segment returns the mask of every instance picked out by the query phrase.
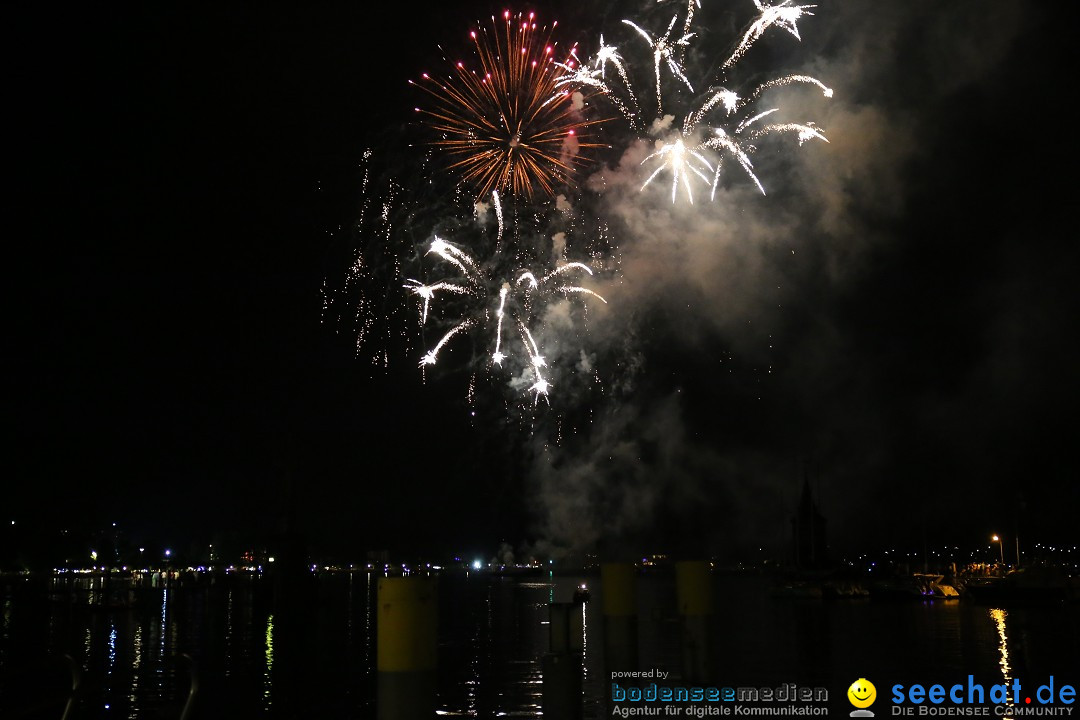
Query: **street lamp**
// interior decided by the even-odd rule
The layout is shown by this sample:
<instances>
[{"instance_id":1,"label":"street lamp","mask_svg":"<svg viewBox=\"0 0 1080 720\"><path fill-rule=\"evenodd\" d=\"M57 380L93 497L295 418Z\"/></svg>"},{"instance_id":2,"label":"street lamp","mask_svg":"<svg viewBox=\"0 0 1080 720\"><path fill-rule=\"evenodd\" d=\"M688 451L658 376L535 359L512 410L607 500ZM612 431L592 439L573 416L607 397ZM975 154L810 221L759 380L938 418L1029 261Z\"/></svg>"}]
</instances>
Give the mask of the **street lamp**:
<instances>
[{"instance_id":1,"label":"street lamp","mask_svg":"<svg viewBox=\"0 0 1080 720\"><path fill-rule=\"evenodd\" d=\"M1003 545L1000 537L996 534L992 536L992 541L998 542L1001 559L1002 566L1005 566L1004 560L1003 549Z\"/></svg>"}]
</instances>

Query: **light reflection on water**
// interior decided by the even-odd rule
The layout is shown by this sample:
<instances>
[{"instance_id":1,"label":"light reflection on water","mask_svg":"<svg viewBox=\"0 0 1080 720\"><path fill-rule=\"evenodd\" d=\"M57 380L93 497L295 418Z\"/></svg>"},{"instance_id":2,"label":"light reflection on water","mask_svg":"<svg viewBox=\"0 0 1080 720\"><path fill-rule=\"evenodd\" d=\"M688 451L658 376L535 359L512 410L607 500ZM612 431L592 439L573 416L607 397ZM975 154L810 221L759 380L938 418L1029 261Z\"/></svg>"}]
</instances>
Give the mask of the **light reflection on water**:
<instances>
[{"instance_id":1,"label":"light reflection on water","mask_svg":"<svg viewBox=\"0 0 1080 720\"><path fill-rule=\"evenodd\" d=\"M1012 668L1009 662L1008 640L1006 632L1006 623L1007 613L1004 609L994 608L989 611L989 615L995 625L998 636L1000 640L998 647L1000 654L1000 659L999 664L1004 683L1006 687L1011 687L1011 677L1010 673ZM1013 720L1012 715L1010 714L1004 716L1006 720Z\"/></svg>"},{"instance_id":2,"label":"light reflection on water","mask_svg":"<svg viewBox=\"0 0 1080 720\"><path fill-rule=\"evenodd\" d=\"M263 691L264 707L269 710L272 704L272 687L274 652L273 640L274 624L274 617L272 613L268 617L266 622L265 641L265 663Z\"/></svg>"},{"instance_id":3,"label":"light reflection on water","mask_svg":"<svg viewBox=\"0 0 1080 720\"><path fill-rule=\"evenodd\" d=\"M40 587L0 585L0 718L13 708L49 706L39 717L59 718L72 679L55 659L70 652L86 671L80 718L178 716L191 682L179 654L194 656L202 675L194 720L213 714L232 718L291 717L308 710L324 717L364 719L374 717L375 575L367 572L313 575L298 606L277 606L271 583L248 577L140 588L133 607L107 610L92 606L111 593L100 578L56 580ZM787 682L825 686L838 695L855 677L889 678L891 682L938 682L972 674L986 682L1066 677L1076 670L1076 651L1080 644L1080 607L1003 611L960 602L879 603L862 600L824 602L770 599L767 583L754 578L717 578L715 635L717 676L729 683L764 686ZM495 577L476 574L440 577L438 713L453 717L541 717L543 656L549 649L549 604L568 602L580 582L597 583L594 577ZM640 668L665 668L677 678L680 672L679 624L670 577L656 575L639 578ZM602 672L603 625L597 587L590 602L573 606L573 634L582 651L585 719L605 717L602 699L609 685Z\"/></svg>"},{"instance_id":4,"label":"light reflection on water","mask_svg":"<svg viewBox=\"0 0 1080 720\"><path fill-rule=\"evenodd\" d=\"M131 684L128 696L129 711L128 720L137 720L138 716L138 701L140 685L140 670L142 662L142 626L136 626L132 644L133 653L131 675Z\"/></svg>"},{"instance_id":5,"label":"light reflection on water","mask_svg":"<svg viewBox=\"0 0 1080 720\"><path fill-rule=\"evenodd\" d=\"M10 636L10 632L13 600L9 597L4 599L2 618L2 623L0 623L0 637L4 642L5 647Z\"/></svg>"},{"instance_id":6,"label":"light reflection on water","mask_svg":"<svg viewBox=\"0 0 1080 720\"><path fill-rule=\"evenodd\" d=\"M230 589L226 594L225 623L226 623L225 640L226 652L230 654L233 647L233 599L234 591ZM232 673L231 664L227 664L224 670L224 674L226 678L230 677Z\"/></svg>"},{"instance_id":7,"label":"light reflection on water","mask_svg":"<svg viewBox=\"0 0 1080 720\"><path fill-rule=\"evenodd\" d=\"M108 645L108 657L107 674L111 676L115 668L116 660L116 644L117 632L115 622L111 622L110 625Z\"/></svg>"}]
</instances>

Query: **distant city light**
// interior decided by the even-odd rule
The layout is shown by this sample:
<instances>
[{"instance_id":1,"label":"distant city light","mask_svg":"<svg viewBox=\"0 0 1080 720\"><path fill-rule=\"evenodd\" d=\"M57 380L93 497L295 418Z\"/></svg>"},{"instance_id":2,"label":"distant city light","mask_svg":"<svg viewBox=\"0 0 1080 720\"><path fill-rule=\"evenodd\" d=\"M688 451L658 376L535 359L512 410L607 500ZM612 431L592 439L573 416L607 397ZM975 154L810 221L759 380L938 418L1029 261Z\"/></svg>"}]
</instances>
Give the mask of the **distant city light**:
<instances>
[{"instance_id":1,"label":"distant city light","mask_svg":"<svg viewBox=\"0 0 1080 720\"><path fill-rule=\"evenodd\" d=\"M479 570L482 568L482 564L481 560L478 559L473 561L473 567L475 570Z\"/></svg>"},{"instance_id":2,"label":"distant city light","mask_svg":"<svg viewBox=\"0 0 1080 720\"><path fill-rule=\"evenodd\" d=\"M170 557L171 555L171 549L166 549L164 552L164 553L166 557Z\"/></svg>"},{"instance_id":3,"label":"distant city light","mask_svg":"<svg viewBox=\"0 0 1080 720\"><path fill-rule=\"evenodd\" d=\"M274 556L270 556L269 558L268 556L268 562L272 563L275 562L275 558Z\"/></svg>"}]
</instances>

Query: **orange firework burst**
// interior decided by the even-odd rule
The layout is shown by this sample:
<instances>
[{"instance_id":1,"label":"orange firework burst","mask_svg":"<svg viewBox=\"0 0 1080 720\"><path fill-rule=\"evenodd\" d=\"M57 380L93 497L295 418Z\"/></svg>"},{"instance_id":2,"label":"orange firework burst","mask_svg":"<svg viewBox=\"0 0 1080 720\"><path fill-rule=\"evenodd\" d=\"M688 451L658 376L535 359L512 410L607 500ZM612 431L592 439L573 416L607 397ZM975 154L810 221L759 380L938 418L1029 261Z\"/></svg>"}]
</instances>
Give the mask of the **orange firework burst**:
<instances>
[{"instance_id":1,"label":"orange firework burst","mask_svg":"<svg viewBox=\"0 0 1080 720\"><path fill-rule=\"evenodd\" d=\"M554 27L537 29L533 14L511 16L510 11L504 12L505 32L492 16L493 31L471 32L481 70L469 70L462 61L454 64L454 74L442 82L426 74L418 85L435 99L433 108L417 108L440 138L431 143L444 149L452 160L450 167L461 172L463 180L475 187L479 197L495 190L529 197L538 191L552 196L556 185L570 181L575 169L583 163L578 150L601 145L588 139L588 128L602 120L586 120L582 112L584 97L556 84L566 71L555 61L556 48L550 37ZM572 48L562 65L572 68L577 62Z\"/></svg>"}]
</instances>

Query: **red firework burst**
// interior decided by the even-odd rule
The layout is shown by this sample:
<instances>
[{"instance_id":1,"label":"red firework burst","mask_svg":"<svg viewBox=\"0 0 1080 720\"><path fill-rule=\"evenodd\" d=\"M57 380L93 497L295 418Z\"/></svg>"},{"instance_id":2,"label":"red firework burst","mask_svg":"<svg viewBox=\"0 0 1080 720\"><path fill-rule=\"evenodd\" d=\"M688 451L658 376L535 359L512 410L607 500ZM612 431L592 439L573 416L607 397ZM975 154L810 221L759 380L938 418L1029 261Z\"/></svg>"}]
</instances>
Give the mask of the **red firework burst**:
<instances>
[{"instance_id":1,"label":"red firework burst","mask_svg":"<svg viewBox=\"0 0 1080 720\"><path fill-rule=\"evenodd\" d=\"M575 171L584 161L579 154L580 149L601 146L588 137L589 128L602 120L586 120L573 91L556 84L566 71L555 60L556 46L551 39L553 28L537 28L533 14L512 16L509 11L504 12L505 29L492 17L493 31L471 32L481 69L469 70L462 61L454 64L454 73L442 82L424 73L422 81L413 84L427 92L435 101L432 108L416 108L439 138L431 143L445 150L452 161L450 167L461 172L463 180L476 188L479 197L494 189L528 197L539 191L552 196L556 185L570 181ZM572 47L562 64L571 68L577 63Z\"/></svg>"}]
</instances>

